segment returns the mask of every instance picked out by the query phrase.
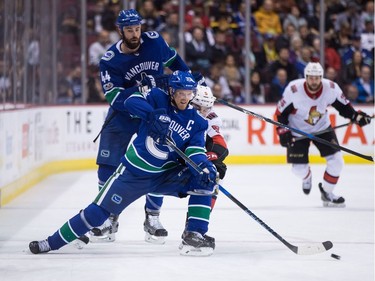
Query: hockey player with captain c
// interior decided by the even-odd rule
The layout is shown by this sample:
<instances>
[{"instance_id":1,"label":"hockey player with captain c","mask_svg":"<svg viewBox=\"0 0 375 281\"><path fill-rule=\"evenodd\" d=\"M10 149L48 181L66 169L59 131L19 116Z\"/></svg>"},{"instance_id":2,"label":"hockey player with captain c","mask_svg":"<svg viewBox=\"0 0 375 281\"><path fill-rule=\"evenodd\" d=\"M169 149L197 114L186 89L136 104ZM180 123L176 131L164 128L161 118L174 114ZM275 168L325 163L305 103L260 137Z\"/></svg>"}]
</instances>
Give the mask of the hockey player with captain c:
<instances>
[{"instance_id":1,"label":"hockey player with captain c","mask_svg":"<svg viewBox=\"0 0 375 281\"><path fill-rule=\"evenodd\" d=\"M214 97L210 88L202 85L198 85L196 93L190 104L199 111L198 112L208 121L208 126L205 146L207 151L206 154L209 160L214 164L218 171L220 180L224 178L227 168L224 162L223 162L229 153L226 142L223 136L220 132L220 129L222 125L222 120L214 111L213 107L216 98ZM163 195L150 193L146 195L146 202L145 207L146 217L144 223L145 241L156 244L164 244L168 233L161 223L160 220L160 213L163 202ZM212 197L211 206L211 211L213 208L217 197L214 193ZM186 219L189 220L189 214Z\"/></svg>"},{"instance_id":2,"label":"hockey player with captain c","mask_svg":"<svg viewBox=\"0 0 375 281\"><path fill-rule=\"evenodd\" d=\"M304 78L291 81L284 90L283 96L277 104L276 114L278 122L316 136L332 143L339 144L335 132L331 127L327 112L327 107L331 105L338 111L340 115L351 120L352 122L361 126L368 125L371 121L371 117L364 112L356 111L346 98L341 89L336 83L323 77L324 72L322 66L316 62L311 62L306 65L304 72L305 76ZM310 141L316 146L320 153L327 161L327 166L322 181L318 186L321 193L321 198L325 207L345 207L345 199L341 196L334 195L333 191L339 179L340 174L344 165L342 154L339 149L305 138L306 139L295 140L300 136L283 127L278 127L277 132L279 136L281 146L287 147L287 162L292 164L292 172L302 180L302 188L304 193L308 195L312 187L312 175L309 163L308 157Z\"/></svg>"},{"instance_id":3,"label":"hockey player with captain c","mask_svg":"<svg viewBox=\"0 0 375 281\"><path fill-rule=\"evenodd\" d=\"M133 117L140 118L141 122L137 136L127 150L115 172L107 181L93 202L68 221L59 229L45 240L30 242L29 247L32 253L37 254L57 250L82 236L93 228L101 225L112 214L118 215L129 205L137 199L150 192L175 196L190 194L189 201L189 212L194 213L194 217L189 218L180 247L180 254L185 255L199 255L204 256L212 254L216 243L213 238L206 235L211 209L211 197L217 187L217 171L215 167L205 154L205 132L208 126L207 122L189 103L193 96L196 89L196 83L189 72L176 71L169 78L169 94L155 87L147 94L136 91L125 101L125 107ZM164 143L167 137L193 161L207 172L199 174L190 166L181 165L178 160L178 155Z\"/></svg>"}]
</instances>

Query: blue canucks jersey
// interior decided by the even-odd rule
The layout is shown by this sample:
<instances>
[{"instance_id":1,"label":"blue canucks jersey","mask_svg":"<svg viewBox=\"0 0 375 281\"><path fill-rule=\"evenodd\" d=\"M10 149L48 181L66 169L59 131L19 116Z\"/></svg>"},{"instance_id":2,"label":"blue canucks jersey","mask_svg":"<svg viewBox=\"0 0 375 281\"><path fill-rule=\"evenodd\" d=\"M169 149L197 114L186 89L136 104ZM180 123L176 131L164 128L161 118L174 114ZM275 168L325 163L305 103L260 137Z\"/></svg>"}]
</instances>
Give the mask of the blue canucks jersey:
<instances>
[{"instance_id":1,"label":"blue canucks jersey","mask_svg":"<svg viewBox=\"0 0 375 281\"><path fill-rule=\"evenodd\" d=\"M137 52L130 54L126 54L121 51L122 40L111 46L101 59L100 64L100 75L102 87L107 101L115 110L124 111L123 103L134 91L126 93L125 90L136 85L136 81L141 81L141 72L145 72L149 75L153 75L163 74L165 67L171 67L172 70L189 70L187 66L178 62L176 68L171 66L178 55L175 49L169 47L160 34L154 31L149 31L141 34L141 45Z\"/></svg>"},{"instance_id":2,"label":"blue canucks jersey","mask_svg":"<svg viewBox=\"0 0 375 281\"><path fill-rule=\"evenodd\" d=\"M129 147L124 157L122 158L122 162L128 170L136 174L143 175L153 173L160 173L179 165L177 154L166 145L161 145L155 142L152 138L148 136L148 125L147 120L149 115L154 109L165 108L169 117L171 118L171 122L168 135L175 145L183 151L196 163L206 162L207 160L205 145L205 134L208 127L208 122L190 105L184 110L179 110L171 104L170 96L158 88L154 88L147 96L137 92L130 96L125 103L125 108L132 114L137 116L142 119L139 131L137 136Z\"/></svg>"}]
</instances>

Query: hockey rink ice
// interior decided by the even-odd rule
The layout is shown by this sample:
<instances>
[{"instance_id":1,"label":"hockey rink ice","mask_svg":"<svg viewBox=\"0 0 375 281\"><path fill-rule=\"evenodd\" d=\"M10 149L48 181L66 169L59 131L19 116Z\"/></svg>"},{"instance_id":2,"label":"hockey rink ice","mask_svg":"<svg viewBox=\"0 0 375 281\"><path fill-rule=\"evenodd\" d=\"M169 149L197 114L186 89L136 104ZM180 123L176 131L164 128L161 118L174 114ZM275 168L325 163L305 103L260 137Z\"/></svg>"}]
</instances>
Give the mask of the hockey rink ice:
<instances>
[{"instance_id":1,"label":"hockey rink ice","mask_svg":"<svg viewBox=\"0 0 375 281\"><path fill-rule=\"evenodd\" d=\"M213 213L208 234L216 238L216 249L211 257L180 257L178 248L187 210L187 199L165 197L161 220L169 235L165 245L155 245L144 242L143 222L144 218L144 197L129 206L120 217L120 227L114 243L89 244L81 251L70 245L46 254L34 255L28 251L28 243L33 240L41 240L52 234L64 223L93 200L97 192L96 170L57 174L49 177L0 209L0 281L93 281L100 280L195 281L235 281L239 280L254 281L270 280L275 281L374 281L374 165L345 165L335 192L346 198L346 208L323 208L318 185L325 169L324 165L312 164L313 188L309 196L303 194L300 181L292 174L290 165L230 165L223 186L233 195L287 241L296 246L314 242L332 241L334 246L328 252L307 256L296 255L223 194L219 194ZM341 255L341 261L330 257L331 253Z\"/></svg>"}]
</instances>

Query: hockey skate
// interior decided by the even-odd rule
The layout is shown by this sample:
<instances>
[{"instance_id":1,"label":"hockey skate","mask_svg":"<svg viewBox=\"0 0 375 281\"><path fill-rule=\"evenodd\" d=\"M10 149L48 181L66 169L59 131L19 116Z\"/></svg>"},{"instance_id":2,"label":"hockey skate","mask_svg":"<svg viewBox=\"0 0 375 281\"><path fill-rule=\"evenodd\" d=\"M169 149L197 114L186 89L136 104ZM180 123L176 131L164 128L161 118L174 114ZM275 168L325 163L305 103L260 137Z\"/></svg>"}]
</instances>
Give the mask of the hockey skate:
<instances>
[{"instance_id":1,"label":"hockey skate","mask_svg":"<svg viewBox=\"0 0 375 281\"><path fill-rule=\"evenodd\" d=\"M48 240L43 240L39 241L33 241L29 243L29 247L30 251L34 254L46 253L50 251L51 250L50 246L48 242Z\"/></svg>"},{"instance_id":2,"label":"hockey skate","mask_svg":"<svg viewBox=\"0 0 375 281\"><path fill-rule=\"evenodd\" d=\"M331 191L331 193L326 192L323 188L322 183L319 183L319 187L321 194L321 198L323 202L323 206L326 207L345 207L345 200L343 197L334 195Z\"/></svg>"},{"instance_id":3,"label":"hockey skate","mask_svg":"<svg viewBox=\"0 0 375 281\"><path fill-rule=\"evenodd\" d=\"M182 234L183 238L182 242L179 247L180 253L181 255L188 256L209 256L213 254L213 250L215 249L215 240L214 238L207 235L203 235L197 232L190 231L186 231Z\"/></svg>"},{"instance_id":4,"label":"hockey skate","mask_svg":"<svg viewBox=\"0 0 375 281\"><path fill-rule=\"evenodd\" d=\"M148 213L146 210L146 217L144 222L145 240L147 242L155 244L164 244L168 235L168 231L164 228L159 219L159 214L157 213Z\"/></svg>"},{"instance_id":5,"label":"hockey skate","mask_svg":"<svg viewBox=\"0 0 375 281\"><path fill-rule=\"evenodd\" d=\"M84 248L84 246L86 246L90 241L89 237L85 235L83 235L81 236L72 242L72 243L76 248L80 250Z\"/></svg>"},{"instance_id":6,"label":"hockey skate","mask_svg":"<svg viewBox=\"0 0 375 281\"><path fill-rule=\"evenodd\" d=\"M312 186L312 177L310 172L310 176L306 179L304 179L302 183L302 187L304 194L308 195L310 193Z\"/></svg>"},{"instance_id":7,"label":"hockey skate","mask_svg":"<svg viewBox=\"0 0 375 281\"><path fill-rule=\"evenodd\" d=\"M115 242L115 234L118 230L119 225L118 220L118 215L111 214L109 218L104 222L102 226L93 228L89 233L89 238L90 242L95 243Z\"/></svg>"}]
</instances>

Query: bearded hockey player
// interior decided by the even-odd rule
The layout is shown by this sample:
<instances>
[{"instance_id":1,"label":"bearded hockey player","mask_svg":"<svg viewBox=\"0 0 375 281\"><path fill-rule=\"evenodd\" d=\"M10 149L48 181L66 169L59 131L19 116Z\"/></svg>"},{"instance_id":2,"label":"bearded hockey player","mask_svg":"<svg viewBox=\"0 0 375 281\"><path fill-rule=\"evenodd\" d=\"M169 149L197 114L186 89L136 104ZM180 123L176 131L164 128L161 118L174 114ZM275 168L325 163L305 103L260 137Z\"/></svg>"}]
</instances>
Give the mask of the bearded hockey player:
<instances>
[{"instance_id":1,"label":"bearded hockey player","mask_svg":"<svg viewBox=\"0 0 375 281\"><path fill-rule=\"evenodd\" d=\"M311 62L306 65L304 72L304 79L298 79L290 82L284 91L282 99L277 104L276 116L279 122L307 133L312 134L329 142L339 144L335 132L332 128L330 122L327 112L327 107L331 106L335 108L342 116L361 126L371 123L371 117L364 113L355 110L347 99L338 85L334 82L322 77L324 73L322 66L316 62ZM345 200L342 196L338 196L333 193L335 187L339 179L344 163L341 151L336 148L308 139L295 140L299 135L283 127L278 127L277 132L279 136L281 146L287 147L287 162L292 164L292 172L302 180L302 188L304 193L308 195L312 187L312 175L308 159L309 147L311 142L316 146L319 151L321 156L325 158L327 165L322 180L318 185L321 193L321 198L325 207L345 207Z\"/></svg>"}]
</instances>

